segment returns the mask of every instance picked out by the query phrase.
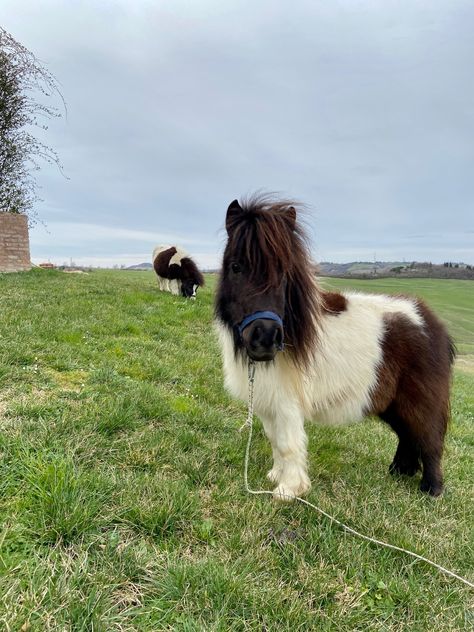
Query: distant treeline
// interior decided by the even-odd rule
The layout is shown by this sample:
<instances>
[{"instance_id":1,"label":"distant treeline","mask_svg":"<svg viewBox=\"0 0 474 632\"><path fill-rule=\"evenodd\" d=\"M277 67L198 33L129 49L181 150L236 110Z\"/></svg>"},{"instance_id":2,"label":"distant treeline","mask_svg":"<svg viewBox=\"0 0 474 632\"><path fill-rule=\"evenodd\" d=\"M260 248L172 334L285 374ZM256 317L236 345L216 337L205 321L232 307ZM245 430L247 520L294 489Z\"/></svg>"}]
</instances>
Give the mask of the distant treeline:
<instances>
[{"instance_id":1,"label":"distant treeline","mask_svg":"<svg viewBox=\"0 0 474 632\"><path fill-rule=\"evenodd\" d=\"M363 279L393 277L412 278L444 278L474 280L474 266L469 264L453 262L446 262L442 264L434 264L430 262L413 262L409 263L391 262L353 262L346 264L335 264L327 262L323 262L318 267L317 272L322 276L330 276L346 278L356 278Z\"/></svg>"}]
</instances>

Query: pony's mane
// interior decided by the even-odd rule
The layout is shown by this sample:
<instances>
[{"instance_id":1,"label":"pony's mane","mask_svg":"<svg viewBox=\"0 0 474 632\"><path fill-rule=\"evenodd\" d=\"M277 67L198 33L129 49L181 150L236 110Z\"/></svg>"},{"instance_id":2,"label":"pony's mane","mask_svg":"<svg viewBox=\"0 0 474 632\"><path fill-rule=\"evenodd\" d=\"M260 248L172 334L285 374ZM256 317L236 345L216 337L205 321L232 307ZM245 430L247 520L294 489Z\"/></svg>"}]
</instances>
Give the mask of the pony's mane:
<instances>
[{"instance_id":1,"label":"pony's mane","mask_svg":"<svg viewBox=\"0 0 474 632\"><path fill-rule=\"evenodd\" d=\"M297 202L289 200L280 200L268 195L255 195L240 202L242 211L229 218L227 224L229 239L224 257L238 253L248 266L251 281L257 292L263 292L272 287L278 287L285 276L286 280L286 304L284 318L285 342L293 359L303 364L308 364L315 349L317 329L317 315L320 309L318 298L319 292L316 283L316 269L310 257L307 236L301 224L296 218L296 209L301 213L302 205Z\"/></svg>"},{"instance_id":2,"label":"pony's mane","mask_svg":"<svg viewBox=\"0 0 474 632\"><path fill-rule=\"evenodd\" d=\"M190 257L186 256L181 259L181 265L183 270L189 278L191 278L197 282L200 286L204 286L205 282L204 278L202 274L195 263Z\"/></svg>"}]
</instances>

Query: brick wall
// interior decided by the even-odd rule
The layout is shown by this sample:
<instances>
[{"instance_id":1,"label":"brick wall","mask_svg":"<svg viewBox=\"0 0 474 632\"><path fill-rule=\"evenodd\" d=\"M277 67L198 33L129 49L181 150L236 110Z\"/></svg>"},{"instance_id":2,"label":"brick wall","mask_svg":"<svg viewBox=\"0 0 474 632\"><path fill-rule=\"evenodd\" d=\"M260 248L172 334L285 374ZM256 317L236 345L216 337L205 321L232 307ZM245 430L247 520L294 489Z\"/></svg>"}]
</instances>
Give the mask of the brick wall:
<instances>
[{"instance_id":1,"label":"brick wall","mask_svg":"<svg viewBox=\"0 0 474 632\"><path fill-rule=\"evenodd\" d=\"M28 270L31 268L28 227L27 217L23 215L0 212L0 272L12 272Z\"/></svg>"}]
</instances>

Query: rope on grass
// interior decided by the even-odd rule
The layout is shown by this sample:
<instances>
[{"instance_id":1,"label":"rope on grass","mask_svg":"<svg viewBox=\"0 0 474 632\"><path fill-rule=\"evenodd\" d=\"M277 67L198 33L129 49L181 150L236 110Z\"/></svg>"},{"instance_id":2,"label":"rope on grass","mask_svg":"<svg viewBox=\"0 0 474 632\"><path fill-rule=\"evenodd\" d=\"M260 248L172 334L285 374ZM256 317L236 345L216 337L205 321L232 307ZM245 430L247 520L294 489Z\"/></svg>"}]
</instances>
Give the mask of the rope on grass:
<instances>
[{"instance_id":1,"label":"rope on grass","mask_svg":"<svg viewBox=\"0 0 474 632\"><path fill-rule=\"evenodd\" d=\"M367 536L348 526L312 503L300 497L296 497L290 496L288 500L296 500L312 508L331 522L336 524L349 533L367 541L389 549L401 552L427 564L435 568L441 572L460 581L471 588L474 588L474 583L427 558L404 548ZM245 454L244 471L244 485L247 492L253 495L273 495L273 492L269 490L254 490L250 488L248 481L248 469L251 443L253 432L253 419L254 409L253 396L255 376L255 362L249 359L248 372L249 385L248 394L248 412L246 421L240 429L248 428L248 436Z\"/></svg>"}]
</instances>

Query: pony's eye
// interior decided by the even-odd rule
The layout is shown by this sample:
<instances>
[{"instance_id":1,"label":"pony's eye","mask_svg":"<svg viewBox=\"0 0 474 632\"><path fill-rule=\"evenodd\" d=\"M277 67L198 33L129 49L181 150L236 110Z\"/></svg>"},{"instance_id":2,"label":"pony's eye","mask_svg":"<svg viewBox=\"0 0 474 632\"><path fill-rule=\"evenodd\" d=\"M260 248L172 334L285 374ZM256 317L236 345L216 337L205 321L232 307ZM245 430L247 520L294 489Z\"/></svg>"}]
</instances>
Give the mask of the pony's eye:
<instances>
[{"instance_id":1,"label":"pony's eye","mask_svg":"<svg viewBox=\"0 0 474 632\"><path fill-rule=\"evenodd\" d=\"M236 263L233 263L231 267L232 267L232 271L237 274L241 272L241 268L240 264Z\"/></svg>"}]
</instances>

